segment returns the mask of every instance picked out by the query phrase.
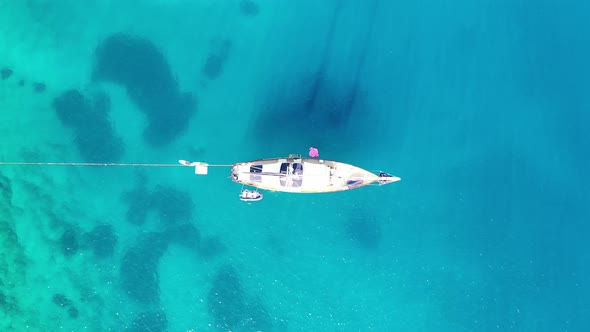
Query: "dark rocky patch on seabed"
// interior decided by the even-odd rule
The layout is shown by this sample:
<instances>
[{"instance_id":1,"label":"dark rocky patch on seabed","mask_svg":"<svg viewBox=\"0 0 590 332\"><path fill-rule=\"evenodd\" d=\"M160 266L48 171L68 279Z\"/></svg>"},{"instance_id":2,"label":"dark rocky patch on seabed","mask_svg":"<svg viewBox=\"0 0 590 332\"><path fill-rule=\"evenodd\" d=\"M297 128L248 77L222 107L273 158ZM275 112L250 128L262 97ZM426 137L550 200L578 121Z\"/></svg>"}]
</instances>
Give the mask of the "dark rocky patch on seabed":
<instances>
[{"instance_id":1,"label":"dark rocky patch on seabed","mask_svg":"<svg viewBox=\"0 0 590 332\"><path fill-rule=\"evenodd\" d=\"M98 47L96 51L96 60L92 77L93 81L107 81L119 84L125 87L130 98L147 117L148 124L144 131L144 138L147 143L153 146L162 146L170 143L179 135L185 132L196 107L196 99L192 94L181 92L167 61L161 51L149 40L135 36L119 33L107 37Z\"/></svg>"}]
</instances>

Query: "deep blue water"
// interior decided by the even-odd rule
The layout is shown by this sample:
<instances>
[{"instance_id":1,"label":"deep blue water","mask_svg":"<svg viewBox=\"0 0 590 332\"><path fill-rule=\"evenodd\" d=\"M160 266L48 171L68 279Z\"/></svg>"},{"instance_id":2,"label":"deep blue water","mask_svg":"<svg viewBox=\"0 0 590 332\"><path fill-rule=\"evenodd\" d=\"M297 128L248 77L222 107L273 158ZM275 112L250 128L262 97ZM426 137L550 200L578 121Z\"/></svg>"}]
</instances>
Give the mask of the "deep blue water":
<instances>
[{"instance_id":1,"label":"deep blue water","mask_svg":"<svg viewBox=\"0 0 590 332\"><path fill-rule=\"evenodd\" d=\"M174 164L180 158L222 164L303 152L315 145L323 158L347 162L371 170L385 170L403 178L400 183L331 194L299 195L265 192L265 200L247 205L236 198L240 187L227 179L227 169L212 168L208 177L195 176L187 167L81 167L0 165L0 329L7 331L37 330L146 331L585 331L590 329L590 256L587 243L590 235L590 184L585 173L590 167L588 127L590 117L590 3L579 1L390 1L380 0L270 1L266 0L176 1L146 0L139 3L14 1L0 1L0 161L42 162L59 161Z\"/></svg>"}]
</instances>

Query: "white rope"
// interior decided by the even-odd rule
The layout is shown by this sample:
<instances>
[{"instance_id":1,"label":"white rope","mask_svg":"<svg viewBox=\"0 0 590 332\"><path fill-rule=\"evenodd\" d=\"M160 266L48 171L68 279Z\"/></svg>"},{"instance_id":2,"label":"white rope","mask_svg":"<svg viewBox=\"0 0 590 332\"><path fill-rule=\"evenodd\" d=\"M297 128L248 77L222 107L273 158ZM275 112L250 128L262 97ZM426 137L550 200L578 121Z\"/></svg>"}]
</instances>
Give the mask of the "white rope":
<instances>
[{"instance_id":1,"label":"white rope","mask_svg":"<svg viewBox=\"0 0 590 332\"><path fill-rule=\"evenodd\" d=\"M186 165L176 163L172 164L158 163L106 163L84 162L0 162L0 165L38 166L101 166L136 167L186 167ZM213 167L229 167L234 166L229 164L210 164L206 166Z\"/></svg>"},{"instance_id":2,"label":"white rope","mask_svg":"<svg viewBox=\"0 0 590 332\"><path fill-rule=\"evenodd\" d=\"M44 166L111 166L134 167L172 167L185 166L178 164L165 164L143 163L110 163L70 162L0 162L0 165L21 165Z\"/></svg>"}]
</instances>

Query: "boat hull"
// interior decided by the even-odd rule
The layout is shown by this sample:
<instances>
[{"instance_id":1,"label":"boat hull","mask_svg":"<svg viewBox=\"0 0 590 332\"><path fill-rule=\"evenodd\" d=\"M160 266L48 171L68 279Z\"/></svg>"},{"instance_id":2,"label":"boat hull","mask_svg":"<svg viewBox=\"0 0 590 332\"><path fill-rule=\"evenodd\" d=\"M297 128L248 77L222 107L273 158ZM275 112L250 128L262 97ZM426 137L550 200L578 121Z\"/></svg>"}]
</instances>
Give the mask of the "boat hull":
<instances>
[{"instance_id":1,"label":"boat hull","mask_svg":"<svg viewBox=\"0 0 590 332\"><path fill-rule=\"evenodd\" d=\"M398 181L397 177L388 177L385 182L383 177L358 167L341 162L311 158L290 157L286 158L271 158L237 163L232 166L231 177L234 182L267 190L294 193L326 193L342 191L359 188L376 182L380 183L388 183Z\"/></svg>"}]
</instances>

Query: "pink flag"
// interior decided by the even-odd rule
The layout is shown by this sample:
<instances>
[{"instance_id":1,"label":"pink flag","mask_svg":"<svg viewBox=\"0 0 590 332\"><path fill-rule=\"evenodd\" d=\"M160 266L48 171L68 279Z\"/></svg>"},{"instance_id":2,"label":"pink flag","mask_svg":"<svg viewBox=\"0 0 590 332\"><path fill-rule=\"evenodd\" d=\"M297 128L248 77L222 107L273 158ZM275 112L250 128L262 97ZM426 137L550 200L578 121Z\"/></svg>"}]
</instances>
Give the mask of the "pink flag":
<instances>
[{"instance_id":1,"label":"pink flag","mask_svg":"<svg viewBox=\"0 0 590 332\"><path fill-rule=\"evenodd\" d=\"M309 149L309 156L313 158L319 157L319 152L317 148L311 147Z\"/></svg>"}]
</instances>

